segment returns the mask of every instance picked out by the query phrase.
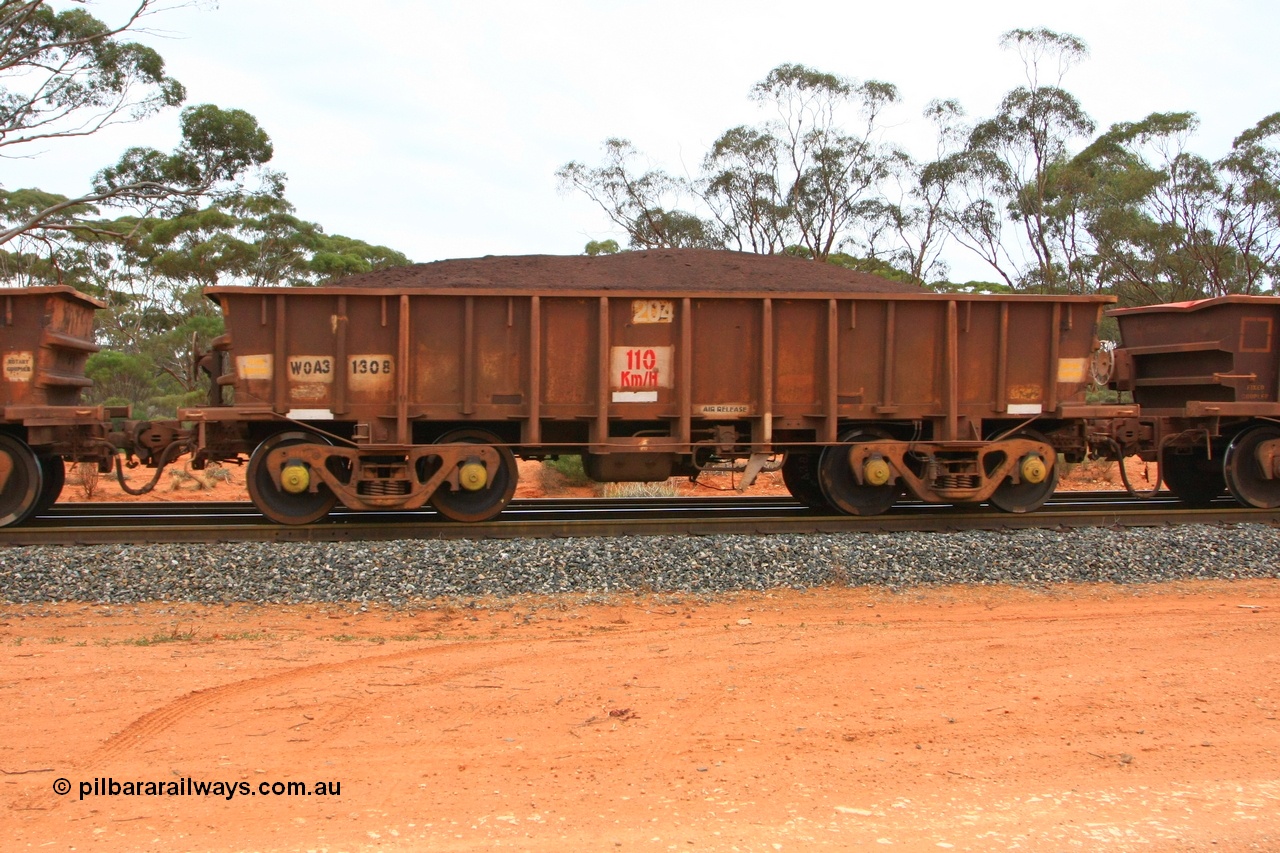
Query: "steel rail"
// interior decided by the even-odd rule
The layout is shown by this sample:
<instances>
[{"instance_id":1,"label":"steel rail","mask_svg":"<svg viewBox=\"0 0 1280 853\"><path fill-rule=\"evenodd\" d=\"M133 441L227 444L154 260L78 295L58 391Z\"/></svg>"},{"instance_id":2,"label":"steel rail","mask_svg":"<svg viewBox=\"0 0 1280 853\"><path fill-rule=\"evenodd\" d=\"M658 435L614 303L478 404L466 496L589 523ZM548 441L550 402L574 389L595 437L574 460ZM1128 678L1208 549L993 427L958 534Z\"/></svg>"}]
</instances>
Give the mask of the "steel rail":
<instances>
[{"instance_id":1,"label":"steel rail","mask_svg":"<svg viewBox=\"0 0 1280 853\"><path fill-rule=\"evenodd\" d=\"M1225 498L1206 509L1185 509L1169 494L1139 501L1119 492L1060 492L1037 513L1011 514L985 508L963 508L904 501L885 514L866 518L817 513L786 497L543 499L514 501L499 520L476 525L447 522L432 511L371 513L337 511L320 523L293 527L268 523L250 503L154 503L62 504L22 526L0 529L0 545L148 544L165 542L230 543L246 541L323 542L405 539L488 539L740 534L747 535L860 532L1007 530L1035 528L1124 527L1252 523L1280 525L1280 511L1244 508Z\"/></svg>"}]
</instances>

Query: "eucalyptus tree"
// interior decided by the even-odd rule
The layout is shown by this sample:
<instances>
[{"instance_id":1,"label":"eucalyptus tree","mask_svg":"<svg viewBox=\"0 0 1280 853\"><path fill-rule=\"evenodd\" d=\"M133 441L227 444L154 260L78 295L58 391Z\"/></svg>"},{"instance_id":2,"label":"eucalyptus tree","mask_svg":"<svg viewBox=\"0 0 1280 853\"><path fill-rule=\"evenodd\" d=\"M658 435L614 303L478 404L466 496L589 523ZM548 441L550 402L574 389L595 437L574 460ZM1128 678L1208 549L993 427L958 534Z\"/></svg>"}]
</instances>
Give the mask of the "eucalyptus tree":
<instances>
[{"instance_id":1,"label":"eucalyptus tree","mask_svg":"<svg viewBox=\"0 0 1280 853\"><path fill-rule=\"evenodd\" d=\"M186 92L180 83L166 75L163 59L151 48L121 38L155 11L156 0L143 0L116 25L107 25L79 7L56 12L42 0L0 0L0 99L0 148L87 136L113 124L136 121L183 102Z\"/></svg>"},{"instance_id":2,"label":"eucalyptus tree","mask_svg":"<svg viewBox=\"0 0 1280 853\"><path fill-rule=\"evenodd\" d=\"M77 232L63 247L63 255L77 259L75 285L106 300L108 307L98 316L98 332L104 351L91 357L86 371L95 381L93 400L132 403L140 416L172 414L174 407L200 398L202 383L194 370L193 355L204 352L224 328L217 307L202 294L209 285L271 286L305 286L336 281L347 275L410 263L402 253L341 235L329 235L317 224L300 218L282 194L258 193L231 196L169 218L123 218L99 221ZM276 190L284 189L277 175Z\"/></svg>"},{"instance_id":3,"label":"eucalyptus tree","mask_svg":"<svg viewBox=\"0 0 1280 853\"><path fill-rule=\"evenodd\" d=\"M1087 289L1089 283L1071 275L1069 259L1064 257L1054 232L1058 225L1048 208L1053 170L1070 159L1069 145L1074 140L1091 137L1096 127L1077 99L1060 85L1068 70L1088 56L1087 44L1076 36L1039 28L1011 30L1003 35L1000 46L1016 51L1022 61L1026 82L1006 93L995 115L977 124L971 131L966 149L951 165L964 184L959 190L950 217L954 237L988 262L1007 283L1048 292Z\"/></svg>"},{"instance_id":4,"label":"eucalyptus tree","mask_svg":"<svg viewBox=\"0 0 1280 853\"><path fill-rule=\"evenodd\" d=\"M638 170L634 162L641 156L629 140L611 137L604 142L604 163L593 167L577 161L567 163L555 172L563 191L579 190L598 205L610 220L626 234L631 249L711 247L720 244L711 227L695 214L680 210L677 205L692 192L689 183L660 169Z\"/></svg>"},{"instance_id":5,"label":"eucalyptus tree","mask_svg":"<svg viewBox=\"0 0 1280 853\"><path fill-rule=\"evenodd\" d=\"M893 158L892 180L888 183L897 190L892 196L886 195L878 221L884 226L877 236L892 241L886 256L889 262L918 282L946 279L949 268L941 256L949 237L949 212L961 175L956 155L963 149L968 130L961 105L953 99L930 101L922 114L935 128L936 146L933 159L925 162L917 161L898 151ZM868 255L877 256L881 252L871 251Z\"/></svg>"},{"instance_id":6,"label":"eucalyptus tree","mask_svg":"<svg viewBox=\"0 0 1280 853\"><path fill-rule=\"evenodd\" d=\"M1235 139L1230 153L1214 162L1187 150L1188 140L1200 123L1192 112L1153 113L1140 121L1115 124L1075 158L1062 175L1079 186L1077 205L1083 210L1083 226L1093 244L1096 279L1130 303L1176 301L1237 293L1256 294L1273 289L1280 258L1280 156L1275 147L1280 114L1270 115Z\"/></svg>"},{"instance_id":7,"label":"eucalyptus tree","mask_svg":"<svg viewBox=\"0 0 1280 853\"><path fill-rule=\"evenodd\" d=\"M21 147L85 137L113 124L137 121L182 104L186 94L182 85L167 74L163 58L154 49L127 39L148 17L158 12L157 0L139 0L121 22L108 25L79 7L56 12L49 4L35 0L0 0L0 153L14 157ZM233 188L247 171L268 161L273 151L268 136L249 113L206 104L184 108L180 116L180 144L170 153L140 146L126 150L116 162L99 169L88 188L71 195L50 195L41 201L34 192L5 187L5 217L0 223L0 247L24 235L35 234L49 241L85 225L99 214L98 205L127 208L141 215L171 214L209 195Z\"/></svg>"},{"instance_id":8,"label":"eucalyptus tree","mask_svg":"<svg viewBox=\"0 0 1280 853\"><path fill-rule=\"evenodd\" d=\"M700 191L731 245L769 253L800 246L813 258L823 260L841 248L867 248L875 229L873 223L881 212L880 185L891 174L899 152L881 142L883 111L901 99L896 86L878 80L859 81L796 64L777 66L752 88L750 98L773 112L773 117L758 127L736 126L720 136L704 160Z\"/></svg>"},{"instance_id":9,"label":"eucalyptus tree","mask_svg":"<svg viewBox=\"0 0 1280 853\"><path fill-rule=\"evenodd\" d=\"M697 180L679 178L659 169L638 168L639 152L626 139L610 138L604 144L604 163L594 167L573 160L556 171L563 189L580 191L597 204L613 224L627 234L631 248L695 246L724 247L760 253L775 253L795 248L816 259L825 259L839 249L869 246L874 227L866 228L882 212L878 188L891 173L900 154L881 142L883 110L900 99L896 87L879 81L858 81L795 64L778 65L750 90L750 98L772 112L772 117L758 126L738 125L720 135L704 158Z\"/></svg>"},{"instance_id":10,"label":"eucalyptus tree","mask_svg":"<svg viewBox=\"0 0 1280 853\"><path fill-rule=\"evenodd\" d=\"M1222 227L1229 232L1231 245L1237 254L1233 288L1244 293L1273 292L1280 275L1280 142L1280 111L1267 116L1233 140L1232 151L1215 164L1222 183Z\"/></svg>"},{"instance_id":11,"label":"eucalyptus tree","mask_svg":"<svg viewBox=\"0 0 1280 853\"><path fill-rule=\"evenodd\" d=\"M283 195L283 177L263 168L274 152L269 137L250 113L204 104L183 108L178 115L180 141L171 152L134 146L96 172L88 187L65 195L46 188L0 187L0 277L10 284L69 283L108 301L97 325L106 350L90 359L86 372L99 383L92 393L138 404L141 415L169 411L193 390L189 356L222 331L216 309L201 293L202 284L309 284L408 261L400 253L339 235L328 235L317 225L297 218ZM78 4L60 11L39 0L0 0L0 156L12 157L53 143L68 144L117 124L139 121L181 106L187 94L157 51L133 39L162 7L158 0L136 0L118 22L107 25ZM255 175L261 181L251 189L245 185Z\"/></svg>"},{"instance_id":12,"label":"eucalyptus tree","mask_svg":"<svg viewBox=\"0 0 1280 853\"><path fill-rule=\"evenodd\" d=\"M700 193L729 248L761 254L773 254L785 250L793 236L790 224L792 208L786 196L780 172L779 139L767 129L740 125L721 134L703 160Z\"/></svg>"}]
</instances>

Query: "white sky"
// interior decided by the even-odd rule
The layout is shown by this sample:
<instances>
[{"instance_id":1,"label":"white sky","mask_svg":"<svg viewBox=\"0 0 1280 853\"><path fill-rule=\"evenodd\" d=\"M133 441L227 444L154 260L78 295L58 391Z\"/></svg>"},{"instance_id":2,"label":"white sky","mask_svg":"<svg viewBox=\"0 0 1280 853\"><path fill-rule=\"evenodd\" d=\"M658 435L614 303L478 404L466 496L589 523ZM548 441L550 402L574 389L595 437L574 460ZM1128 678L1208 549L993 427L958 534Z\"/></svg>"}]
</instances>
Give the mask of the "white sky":
<instances>
[{"instance_id":1,"label":"white sky","mask_svg":"<svg viewBox=\"0 0 1280 853\"><path fill-rule=\"evenodd\" d=\"M597 164L604 138L626 137L663 169L693 175L708 145L726 128L766 118L746 94L773 67L789 61L860 79L879 79L898 85L905 101L891 112L889 137L922 158L931 152L920 111L933 98L957 98L974 118L991 115L1003 94L1023 81L1019 58L998 48L999 34L1011 28L1044 26L1085 38L1092 56L1064 81L1102 128L1158 111L1191 110L1203 121L1190 149L1214 159L1227 151L1234 136L1280 108L1280 5L1265 0L1008 2L817 0L792 4L751 0L542 0L538 2L371 0L205 0L154 17L149 26L165 37L141 37L161 50L171 74L186 85L189 104L210 103L252 112L274 140L273 167L289 175L288 196L301 216L337 233L393 247L420 261L491 254L577 254L589 239L621 238L587 199L558 192L554 171L571 159ZM84 191L92 174L132 144L171 148L177 137L177 113L84 140L49 144L38 156L0 163L0 183L9 188L31 186L71 195ZM947 251L953 279L990 278L981 263L956 246ZM107 22L118 21L129 2L101 0L88 8Z\"/></svg>"}]
</instances>

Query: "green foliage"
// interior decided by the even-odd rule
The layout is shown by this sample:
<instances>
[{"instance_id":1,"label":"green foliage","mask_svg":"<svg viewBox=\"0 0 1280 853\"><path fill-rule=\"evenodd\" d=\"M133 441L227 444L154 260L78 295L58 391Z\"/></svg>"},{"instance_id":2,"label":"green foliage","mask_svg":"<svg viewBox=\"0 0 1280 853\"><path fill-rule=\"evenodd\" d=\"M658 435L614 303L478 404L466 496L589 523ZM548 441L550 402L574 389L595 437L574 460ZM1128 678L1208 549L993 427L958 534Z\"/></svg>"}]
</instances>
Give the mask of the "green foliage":
<instances>
[{"instance_id":1,"label":"green foliage","mask_svg":"<svg viewBox=\"0 0 1280 853\"><path fill-rule=\"evenodd\" d=\"M689 183L659 170L637 171L634 162L639 156L633 145L626 139L610 138L604 142L604 163L594 168L572 160L555 172L563 190L575 189L584 193L604 211L611 221L628 235L630 249L701 246L706 245L704 225L693 215L680 210L676 206L689 190Z\"/></svg>"},{"instance_id":2,"label":"green foliage","mask_svg":"<svg viewBox=\"0 0 1280 853\"><path fill-rule=\"evenodd\" d=\"M1273 293L1280 266L1280 112L1267 116L1237 137L1228 153L1214 161L1185 148L1199 121L1189 112L1155 113L1139 121L1118 123L1099 135L1083 104L1063 85L1066 73L1089 56L1084 39L1041 27L1009 30L999 42L1020 61L1024 79L1003 96L994 114L969 123L959 102L940 98L924 109L937 141L933 158L920 162L884 141L883 112L899 99L894 85L877 81L861 82L798 64L779 65L751 88L749 97L772 116L760 124L740 124L721 133L704 156L698 178L682 181L659 169L637 169L640 154L627 140L607 140L605 164L595 168L572 162L559 171L563 187L588 193L629 236L631 247L707 245L767 254L786 252L909 281L937 280L938 290L961 292L1115 293L1123 304L1187 300L1225 293ZM940 251L952 241L984 259L996 281L951 283Z\"/></svg>"},{"instance_id":3,"label":"green foliage","mask_svg":"<svg viewBox=\"0 0 1280 853\"><path fill-rule=\"evenodd\" d=\"M604 141L604 164L593 167L573 160L556 171L563 189L584 192L628 235L630 248L687 247L733 248L764 253L782 252L789 245L804 245L815 258L826 258L845 242L858 242L851 230L877 209L869 194L888 176L901 154L878 143L880 112L900 98L894 85L878 81L859 82L796 64L779 65L751 89L751 99L773 110L777 117L756 127L738 126L720 135L704 158L700 178L685 181L659 169L640 170L635 163L641 157L629 140L614 138ZM861 123L856 133L847 131L841 119L847 112ZM703 213L688 210L684 205L689 197Z\"/></svg>"},{"instance_id":4,"label":"green foliage","mask_svg":"<svg viewBox=\"0 0 1280 853\"><path fill-rule=\"evenodd\" d=\"M1047 292L1089 290L1074 244L1062 240L1061 221L1052 208L1054 170L1069 159L1069 143L1092 134L1095 126L1077 99L1059 85L1066 70L1087 55L1087 48L1078 37L1042 29L1009 31L1002 37L1002 46L1016 50L1022 60L1027 83L1006 93L996 114L972 127L965 150L956 155L954 165L967 192L966 202L957 208L951 218L955 238L985 259L1010 285ZM1012 242L1031 260L1021 265L1013 261ZM1057 73L1052 83L1040 82L1048 66ZM1005 223L1013 226L1009 235L1004 232Z\"/></svg>"},{"instance_id":5,"label":"green foliage","mask_svg":"<svg viewBox=\"0 0 1280 853\"><path fill-rule=\"evenodd\" d=\"M0 146L88 133L118 121L132 121L181 103L186 94L180 83L165 75L164 61L153 49L118 38L152 10L155 0L140 0L132 14L120 25L111 27L79 8L56 12L40 0L2 0L0 8L0 77L18 81L17 87L0 86Z\"/></svg>"},{"instance_id":6,"label":"green foliage","mask_svg":"<svg viewBox=\"0 0 1280 853\"><path fill-rule=\"evenodd\" d=\"M618 254L621 250L619 245L615 240L609 239L601 241L589 240L584 249L584 254L590 256L598 256L604 254Z\"/></svg>"},{"instance_id":7,"label":"green foliage","mask_svg":"<svg viewBox=\"0 0 1280 853\"><path fill-rule=\"evenodd\" d=\"M86 376L94 382L93 396L99 400L120 404L147 399L153 395L157 369L152 358L145 355L108 350L104 350L90 356L86 365ZM134 413L145 418L145 413Z\"/></svg>"},{"instance_id":8,"label":"green foliage","mask_svg":"<svg viewBox=\"0 0 1280 853\"><path fill-rule=\"evenodd\" d=\"M207 104L184 109L181 116L182 142L174 152L166 155L154 149L130 148L115 165L100 170L93 180L93 192L84 200L121 205L135 203L170 212L180 212L193 199L209 193L221 184L235 181L244 171L268 162L274 153L269 138L251 115L240 110L225 110Z\"/></svg>"},{"instance_id":9,"label":"green foliage","mask_svg":"<svg viewBox=\"0 0 1280 853\"><path fill-rule=\"evenodd\" d=\"M68 234L53 256L64 281L105 300L109 307L97 317L98 333L104 351L91 358L88 367L95 386L90 395L95 402L131 403L138 417L173 416L177 408L202 402L207 381L196 375L196 354L207 352L214 338L223 333L222 317L215 304L203 296L203 287L216 284L308 286L336 280L344 276L409 263L402 253L348 237L326 234L319 225L298 218L281 194L237 194L203 208L184 211L170 218L128 218L98 221ZM28 277L48 272L29 264ZM284 181L277 175L273 185L282 193Z\"/></svg>"},{"instance_id":10,"label":"green foliage","mask_svg":"<svg viewBox=\"0 0 1280 853\"><path fill-rule=\"evenodd\" d=\"M844 253L834 253L826 259L828 263L859 272L872 274L891 280L921 285L925 283L909 272L898 268L888 261L880 258L860 258Z\"/></svg>"},{"instance_id":11,"label":"green foliage","mask_svg":"<svg viewBox=\"0 0 1280 853\"><path fill-rule=\"evenodd\" d=\"M1071 204L1079 242L1087 247L1088 273L1127 304L1178 301L1234 293L1262 293L1273 289L1280 253L1280 176L1276 166L1280 153L1268 144L1274 139L1276 116L1266 118L1235 140L1231 153L1215 162L1185 151L1186 141L1199 125L1194 113L1155 113L1140 121L1114 124L1061 170L1061 209Z\"/></svg>"},{"instance_id":12,"label":"green foliage","mask_svg":"<svg viewBox=\"0 0 1280 853\"><path fill-rule=\"evenodd\" d=\"M166 74L164 60L154 49L126 40L127 33L158 10L156 0L140 0L121 24L107 25L79 7L59 12L36 0L0 0L0 149L86 136L114 124L136 121L181 104L186 94L181 84ZM181 143L170 154L139 146L125 151L116 163L99 170L89 190L76 197L24 189L6 194L0 209L0 245L23 242L17 250L7 248L11 255L26 256L42 245L50 254L67 233L92 226L101 205L128 208L141 216L174 215L202 199L237 191L244 176L271 159L271 142L252 115L239 110L224 110L209 104L185 108L180 115ZM30 262L12 258L12 267L39 274ZM108 230L101 236L121 236Z\"/></svg>"},{"instance_id":13,"label":"green foliage","mask_svg":"<svg viewBox=\"0 0 1280 853\"><path fill-rule=\"evenodd\" d=\"M558 485L577 487L588 485L592 482L586 474L581 456L577 455L563 455L542 460L543 467L552 470L557 474L561 481Z\"/></svg>"},{"instance_id":14,"label":"green foliage","mask_svg":"<svg viewBox=\"0 0 1280 853\"><path fill-rule=\"evenodd\" d=\"M926 285L929 289L942 293L963 293L1000 294L1008 294L1015 293L1016 289L1004 282L996 282L973 280L961 283L946 281L931 282Z\"/></svg>"}]
</instances>

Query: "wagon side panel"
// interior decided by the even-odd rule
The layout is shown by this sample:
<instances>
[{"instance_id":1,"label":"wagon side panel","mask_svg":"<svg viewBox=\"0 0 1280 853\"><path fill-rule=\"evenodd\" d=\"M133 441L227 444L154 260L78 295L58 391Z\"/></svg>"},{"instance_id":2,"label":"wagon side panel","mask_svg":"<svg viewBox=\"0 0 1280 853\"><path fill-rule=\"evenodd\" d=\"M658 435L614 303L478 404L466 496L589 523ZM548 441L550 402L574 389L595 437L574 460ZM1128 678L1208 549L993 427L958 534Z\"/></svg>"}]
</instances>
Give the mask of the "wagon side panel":
<instances>
[{"instance_id":1,"label":"wagon side panel","mask_svg":"<svg viewBox=\"0 0 1280 853\"><path fill-rule=\"evenodd\" d=\"M527 417L529 398L529 338L530 334L529 297L521 295L477 298L472 310L471 342L464 342L464 407L467 400L467 387L471 388L470 401L474 409L471 415L485 420L500 421L517 421Z\"/></svg>"},{"instance_id":2,"label":"wagon side panel","mask_svg":"<svg viewBox=\"0 0 1280 853\"><path fill-rule=\"evenodd\" d=\"M1134 393L1135 401L1146 409L1172 411L1203 410L1208 403L1220 413L1254 413L1272 415L1280 402L1280 298L1231 296L1198 302L1116 310L1123 342L1117 353L1119 386Z\"/></svg>"},{"instance_id":3,"label":"wagon side panel","mask_svg":"<svg viewBox=\"0 0 1280 853\"><path fill-rule=\"evenodd\" d=\"M828 333L828 300L775 300L772 305L775 325L774 344L774 415L789 420L823 413L827 395L826 375L828 368L826 353Z\"/></svg>"},{"instance_id":4,"label":"wagon side panel","mask_svg":"<svg viewBox=\"0 0 1280 853\"><path fill-rule=\"evenodd\" d=\"M85 375L86 359L99 349L94 340L94 314L102 305L69 287L55 286L6 290L0 295L0 405L21 407L69 407L79 405L82 390L93 384Z\"/></svg>"},{"instance_id":5,"label":"wagon side panel","mask_svg":"<svg viewBox=\"0 0 1280 853\"><path fill-rule=\"evenodd\" d=\"M761 300L724 298L720 299L697 299L692 301L690 369L690 400L693 416L720 419L761 416L763 305Z\"/></svg>"},{"instance_id":6,"label":"wagon side panel","mask_svg":"<svg viewBox=\"0 0 1280 853\"><path fill-rule=\"evenodd\" d=\"M464 412L463 383L466 307L462 298L448 296L418 295L413 298L412 325L419 332L412 340L412 357L414 376L412 386L412 399L414 414L433 419L461 418Z\"/></svg>"},{"instance_id":7,"label":"wagon side panel","mask_svg":"<svg viewBox=\"0 0 1280 853\"><path fill-rule=\"evenodd\" d=\"M563 418L574 419L588 418L593 415L599 387L597 364L599 343L598 301L587 298L561 297L540 299L541 355L540 386L543 416L549 419Z\"/></svg>"}]
</instances>

